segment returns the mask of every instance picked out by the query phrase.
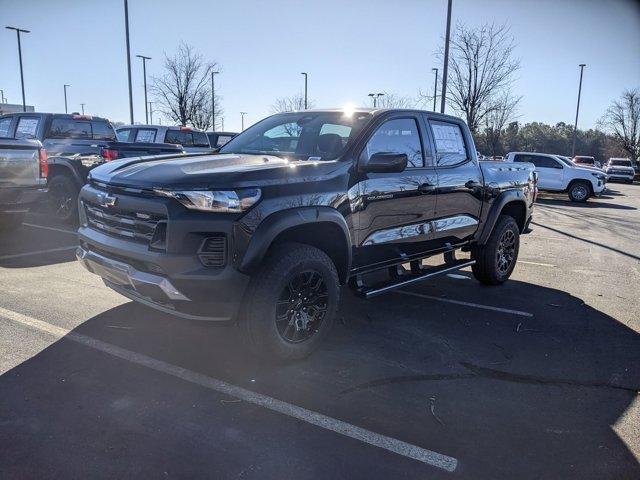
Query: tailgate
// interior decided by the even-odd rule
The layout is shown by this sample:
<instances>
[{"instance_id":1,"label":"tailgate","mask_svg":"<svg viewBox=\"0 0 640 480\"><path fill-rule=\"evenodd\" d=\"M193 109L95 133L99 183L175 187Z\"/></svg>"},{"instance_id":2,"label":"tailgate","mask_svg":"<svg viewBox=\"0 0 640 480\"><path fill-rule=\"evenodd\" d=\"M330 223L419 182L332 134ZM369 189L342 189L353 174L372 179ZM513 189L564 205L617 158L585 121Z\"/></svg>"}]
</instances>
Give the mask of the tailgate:
<instances>
[{"instance_id":1,"label":"tailgate","mask_svg":"<svg viewBox=\"0 0 640 480\"><path fill-rule=\"evenodd\" d=\"M34 187L44 183L40 180L39 147L30 142L16 140L12 142L6 142L0 139L0 187Z\"/></svg>"}]
</instances>

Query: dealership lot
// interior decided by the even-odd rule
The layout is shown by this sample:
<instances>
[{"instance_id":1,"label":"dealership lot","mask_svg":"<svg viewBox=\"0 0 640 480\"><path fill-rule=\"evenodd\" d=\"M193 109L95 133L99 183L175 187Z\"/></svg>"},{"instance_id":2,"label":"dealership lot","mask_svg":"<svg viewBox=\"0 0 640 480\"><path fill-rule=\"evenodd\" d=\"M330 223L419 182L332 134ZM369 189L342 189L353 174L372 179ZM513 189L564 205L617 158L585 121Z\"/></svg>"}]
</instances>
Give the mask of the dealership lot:
<instances>
[{"instance_id":1,"label":"dealership lot","mask_svg":"<svg viewBox=\"0 0 640 480\"><path fill-rule=\"evenodd\" d=\"M0 237L0 393L0 471L12 478L144 477L281 478L638 478L640 474L640 307L637 290L640 280L640 185L611 185L604 197L581 204L570 203L565 196L544 196L536 207L532 234L522 237L519 264L511 280L501 287L481 287L466 270L365 302L344 290L339 322L326 343L309 360L285 366L266 365L251 358L239 347L234 328L185 321L141 307L114 293L74 261L75 234L68 227L51 223L45 215L33 214L20 231Z\"/></svg>"}]
</instances>

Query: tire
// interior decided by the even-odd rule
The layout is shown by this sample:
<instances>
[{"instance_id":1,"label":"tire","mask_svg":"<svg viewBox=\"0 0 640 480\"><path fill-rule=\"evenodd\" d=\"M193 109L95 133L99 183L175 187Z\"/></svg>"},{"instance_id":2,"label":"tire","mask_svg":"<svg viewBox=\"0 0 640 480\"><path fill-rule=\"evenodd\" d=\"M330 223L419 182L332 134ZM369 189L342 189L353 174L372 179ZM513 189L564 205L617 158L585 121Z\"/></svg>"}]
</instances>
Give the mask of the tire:
<instances>
[{"instance_id":1,"label":"tire","mask_svg":"<svg viewBox=\"0 0 640 480\"><path fill-rule=\"evenodd\" d=\"M591 194L590 187L590 183L583 181L579 181L572 184L569 188L568 194L571 201L576 202L583 202L587 201Z\"/></svg>"},{"instance_id":2,"label":"tire","mask_svg":"<svg viewBox=\"0 0 640 480\"><path fill-rule=\"evenodd\" d=\"M26 213L10 213L6 214L0 214L0 231L7 231L14 230L20 227L25 218Z\"/></svg>"},{"instance_id":3,"label":"tire","mask_svg":"<svg viewBox=\"0 0 640 480\"><path fill-rule=\"evenodd\" d=\"M340 290L338 275L332 260L322 251L312 246L294 243L285 243L270 251L268 260L252 278L245 296L244 306L239 317L240 334L252 353L260 357L280 361L290 361L303 359L314 351L330 331L335 319L339 302ZM307 297L316 299L306 302Z\"/></svg>"},{"instance_id":4,"label":"tire","mask_svg":"<svg viewBox=\"0 0 640 480\"><path fill-rule=\"evenodd\" d=\"M79 190L74 181L68 175L60 174L55 176L48 182L49 198L49 205L51 213L59 220L66 223L78 223L77 199Z\"/></svg>"},{"instance_id":5,"label":"tire","mask_svg":"<svg viewBox=\"0 0 640 480\"><path fill-rule=\"evenodd\" d=\"M475 246L472 250L471 258L477 262L472 266L473 275L480 282L487 285L498 285L504 283L511 275L515 267L519 250L519 228L514 218L507 215L500 215L496 224L486 244L479 246Z\"/></svg>"}]
</instances>

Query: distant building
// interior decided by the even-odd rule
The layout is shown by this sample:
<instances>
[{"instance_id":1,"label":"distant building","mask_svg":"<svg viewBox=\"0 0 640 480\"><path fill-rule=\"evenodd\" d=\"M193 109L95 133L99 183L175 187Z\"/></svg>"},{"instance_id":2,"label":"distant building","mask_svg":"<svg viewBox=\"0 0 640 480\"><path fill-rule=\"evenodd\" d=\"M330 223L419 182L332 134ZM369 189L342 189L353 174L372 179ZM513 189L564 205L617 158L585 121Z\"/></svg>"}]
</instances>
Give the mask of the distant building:
<instances>
[{"instance_id":1,"label":"distant building","mask_svg":"<svg viewBox=\"0 0 640 480\"><path fill-rule=\"evenodd\" d=\"M0 103L0 115L11 113L19 113L23 112L23 108L22 104L16 104ZM35 110L34 106L26 105L26 112L34 112Z\"/></svg>"}]
</instances>

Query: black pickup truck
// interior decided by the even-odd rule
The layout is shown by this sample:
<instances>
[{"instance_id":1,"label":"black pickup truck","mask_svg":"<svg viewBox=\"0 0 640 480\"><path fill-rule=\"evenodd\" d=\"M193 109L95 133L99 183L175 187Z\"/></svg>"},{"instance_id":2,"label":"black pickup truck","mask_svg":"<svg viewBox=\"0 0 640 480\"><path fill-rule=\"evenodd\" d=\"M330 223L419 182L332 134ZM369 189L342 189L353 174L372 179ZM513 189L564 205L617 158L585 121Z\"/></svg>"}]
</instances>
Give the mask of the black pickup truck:
<instances>
[{"instance_id":1,"label":"black pickup truck","mask_svg":"<svg viewBox=\"0 0 640 480\"><path fill-rule=\"evenodd\" d=\"M520 234L528 231L537 188L533 164L477 161L473 140L464 121L450 116L415 110L321 110L278 114L262 120L227 143L217 155L179 157L179 161L115 161L94 169L80 195L79 261L90 271L101 276L109 287L138 302L189 319L237 322L253 352L283 359L299 359L310 353L328 332L336 317L341 285L346 284L366 298L443 273L470 266L478 281L495 286L507 280L516 265ZM425 267L423 259L444 254L442 266ZM457 249L470 251L470 259L455 259Z\"/></svg>"},{"instance_id":2,"label":"black pickup truck","mask_svg":"<svg viewBox=\"0 0 640 480\"><path fill-rule=\"evenodd\" d=\"M46 192L48 170L47 155L40 142L35 140L19 140L0 137L0 229L5 230L21 224L24 216L34 204L41 200Z\"/></svg>"},{"instance_id":3,"label":"black pickup truck","mask_svg":"<svg viewBox=\"0 0 640 480\"><path fill-rule=\"evenodd\" d=\"M40 141L48 153L49 161L49 204L54 214L62 221L77 220L77 194L86 181L87 173L97 165L119 158L183 153L181 146L158 143L135 143L117 142L114 128L107 119L88 115L26 112L0 116L0 136L22 139L35 139Z\"/></svg>"}]
</instances>

